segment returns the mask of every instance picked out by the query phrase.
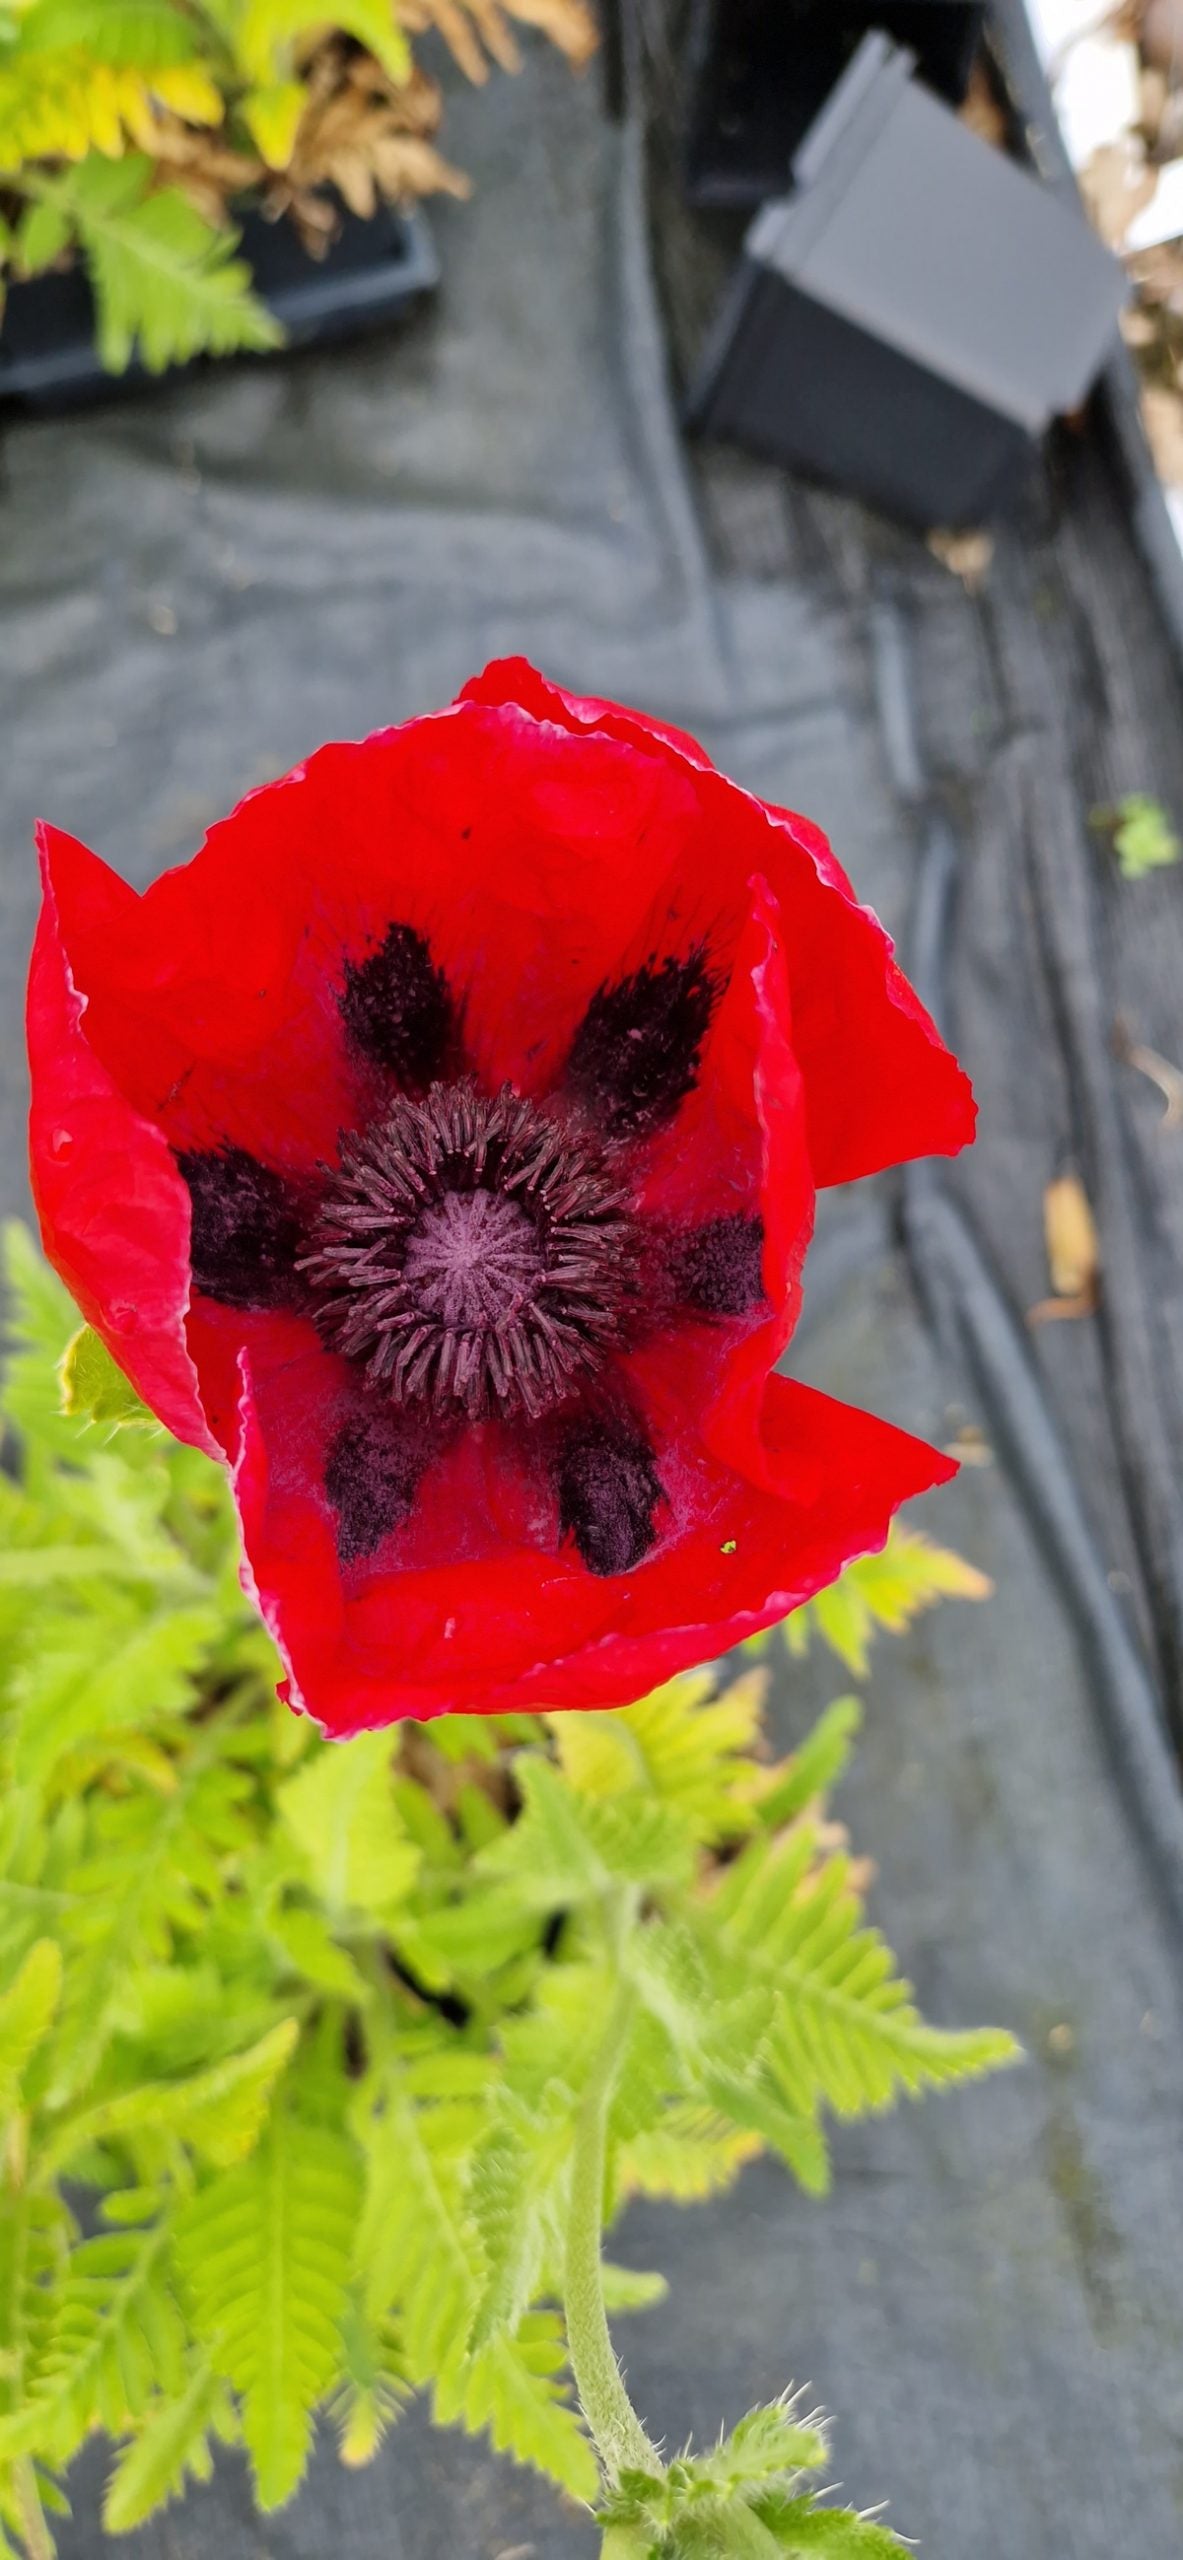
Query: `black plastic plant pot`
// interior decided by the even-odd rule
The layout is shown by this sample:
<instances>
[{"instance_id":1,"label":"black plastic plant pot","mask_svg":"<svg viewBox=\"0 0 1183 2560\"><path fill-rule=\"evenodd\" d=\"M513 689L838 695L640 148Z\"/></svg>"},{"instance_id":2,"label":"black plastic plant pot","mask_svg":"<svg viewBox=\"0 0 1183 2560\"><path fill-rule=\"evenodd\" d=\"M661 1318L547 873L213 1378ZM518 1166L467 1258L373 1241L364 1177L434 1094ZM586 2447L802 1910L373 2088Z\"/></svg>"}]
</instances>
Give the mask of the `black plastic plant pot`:
<instances>
[{"instance_id":1,"label":"black plastic plant pot","mask_svg":"<svg viewBox=\"0 0 1183 2560\"><path fill-rule=\"evenodd\" d=\"M1113 345L1126 288L1123 271L1076 211L972 132L911 77L911 58L878 35L868 37L794 159L795 194L765 206L748 232L742 258L709 339L688 404L690 424L847 489L920 528L979 524L1004 509L1028 477L1041 435L1055 415L1078 410Z\"/></svg>"},{"instance_id":2,"label":"black plastic plant pot","mask_svg":"<svg viewBox=\"0 0 1183 2560\"><path fill-rule=\"evenodd\" d=\"M880 30L912 52L924 83L954 105L964 98L982 26L984 0L693 0L689 39L690 99L685 155L686 192L696 205L749 208L785 190L794 152L869 30Z\"/></svg>"},{"instance_id":3,"label":"black plastic plant pot","mask_svg":"<svg viewBox=\"0 0 1183 2560\"><path fill-rule=\"evenodd\" d=\"M290 221L271 222L252 209L240 216L242 252L252 269L257 292L284 328L288 346L319 344L384 326L404 315L439 283L439 261L431 231L422 214L383 207L369 220L345 212L340 231L322 260L310 257ZM85 272L76 267L14 284L9 292L0 334L0 397L43 408L67 407L149 379L138 362L116 378L102 371L95 348L93 303Z\"/></svg>"}]
</instances>

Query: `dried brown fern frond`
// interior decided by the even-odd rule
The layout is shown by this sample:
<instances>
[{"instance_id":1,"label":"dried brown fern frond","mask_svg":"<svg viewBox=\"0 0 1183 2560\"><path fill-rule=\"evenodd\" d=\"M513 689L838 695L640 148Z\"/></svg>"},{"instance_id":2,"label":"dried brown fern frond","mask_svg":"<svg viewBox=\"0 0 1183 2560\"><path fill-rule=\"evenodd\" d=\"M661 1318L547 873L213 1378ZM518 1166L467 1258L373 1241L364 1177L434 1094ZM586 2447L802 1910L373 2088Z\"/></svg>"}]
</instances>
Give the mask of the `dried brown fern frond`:
<instances>
[{"instance_id":1,"label":"dried brown fern frond","mask_svg":"<svg viewBox=\"0 0 1183 2560\"><path fill-rule=\"evenodd\" d=\"M437 85L416 65L407 83L395 84L371 57L334 40L323 46L307 72L308 99L287 168L267 182L267 205L272 214L290 213L312 254L323 253L338 223L325 189L331 187L351 211L362 218L371 218L380 201L403 202L441 191L463 198L471 192L470 181L438 152L432 139L441 119L442 99Z\"/></svg>"},{"instance_id":2,"label":"dried brown fern frond","mask_svg":"<svg viewBox=\"0 0 1183 2560\"><path fill-rule=\"evenodd\" d=\"M584 68L598 50L600 38L596 16L583 0L503 0L513 19L544 34L575 68Z\"/></svg>"},{"instance_id":3,"label":"dried brown fern frond","mask_svg":"<svg viewBox=\"0 0 1183 2560\"><path fill-rule=\"evenodd\" d=\"M511 73L520 68L521 57L510 20L515 20L544 34L575 68L583 68L597 50L599 39L596 19L584 0L400 0L399 20L410 35L438 31L467 79L480 86L487 79L491 62Z\"/></svg>"},{"instance_id":4,"label":"dried brown fern frond","mask_svg":"<svg viewBox=\"0 0 1183 2560\"><path fill-rule=\"evenodd\" d=\"M157 107L154 111L150 150L163 179L179 188L205 220L220 227L230 222L232 202L257 187L265 175L262 160L230 145L216 133L188 125L177 116Z\"/></svg>"}]
</instances>

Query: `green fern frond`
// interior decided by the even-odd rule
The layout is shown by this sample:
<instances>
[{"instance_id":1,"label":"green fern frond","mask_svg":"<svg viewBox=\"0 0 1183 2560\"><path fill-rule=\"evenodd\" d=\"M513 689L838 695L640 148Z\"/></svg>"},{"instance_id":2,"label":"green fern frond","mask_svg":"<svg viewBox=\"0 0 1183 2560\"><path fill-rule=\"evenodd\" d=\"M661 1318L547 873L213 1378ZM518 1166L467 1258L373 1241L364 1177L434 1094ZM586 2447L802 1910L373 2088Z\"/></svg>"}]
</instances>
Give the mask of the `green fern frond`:
<instances>
[{"instance_id":1,"label":"green fern frond","mask_svg":"<svg viewBox=\"0 0 1183 2560\"><path fill-rule=\"evenodd\" d=\"M94 62L149 71L192 60L202 48L202 31L195 16L176 0L35 0L18 22L21 52L30 54L81 48Z\"/></svg>"},{"instance_id":2,"label":"green fern frond","mask_svg":"<svg viewBox=\"0 0 1183 2560\"><path fill-rule=\"evenodd\" d=\"M514 1762L523 1802L520 1818L476 1861L481 1872L512 1883L523 1907L544 1911L600 1901L613 1882L628 1882L651 1890L687 1882L693 1867L693 1843L686 1825L671 1807L644 1797L576 1798L550 1762L529 1752Z\"/></svg>"},{"instance_id":3,"label":"green fern frond","mask_svg":"<svg viewBox=\"0 0 1183 2560\"><path fill-rule=\"evenodd\" d=\"M601 2287L606 2311L611 2314L641 2311L658 2305L667 2299L669 2291L668 2282L660 2272L636 2270L605 2260L601 2266Z\"/></svg>"},{"instance_id":4,"label":"green fern frond","mask_svg":"<svg viewBox=\"0 0 1183 2560\"><path fill-rule=\"evenodd\" d=\"M814 1632L820 1633L856 1678L866 1676L871 1641L878 1628L902 1634L917 1616L943 1596L982 1601L994 1590L989 1578L952 1551L941 1547L896 1521L881 1552L854 1560L835 1583L798 1609L784 1623L785 1640L794 1656L804 1655Z\"/></svg>"},{"instance_id":5,"label":"green fern frond","mask_svg":"<svg viewBox=\"0 0 1183 2560\"><path fill-rule=\"evenodd\" d=\"M89 1326L81 1327L68 1343L60 1363L62 1410L69 1419L115 1428L137 1426L159 1432L160 1427L97 1333ZM38 255L30 246L29 231L34 223L47 215L53 222L65 222L52 205L33 205L21 242L24 261L31 268L50 263L57 250L52 248Z\"/></svg>"},{"instance_id":6,"label":"green fern frond","mask_svg":"<svg viewBox=\"0 0 1183 2560\"><path fill-rule=\"evenodd\" d=\"M849 1883L849 1862L838 1856L815 1868L812 1835L804 1828L781 1843L752 1845L728 1872L717 1894L710 1928L732 1952L738 1978L766 1983L775 2000L775 2018L765 2049L771 2079L792 2111L808 2117L820 2098L841 2116L883 2109L900 2090L913 2095L991 2070L1016 2059L1019 2051L1011 2035L993 2028L950 2033L924 2024L879 1932L863 1924L861 1903Z\"/></svg>"},{"instance_id":7,"label":"green fern frond","mask_svg":"<svg viewBox=\"0 0 1183 2560\"><path fill-rule=\"evenodd\" d=\"M778 2545L763 2539L754 2518L788 2500L799 2501L801 2475L820 2468L827 2460L827 2435L817 2413L803 2420L799 2415L799 2395L786 2395L781 2401L749 2412L728 2436L706 2453L677 2455L660 2473L626 2469L600 2513L608 2525L641 2527L650 2553L669 2554L669 2560L706 2560L709 2554L757 2555Z\"/></svg>"},{"instance_id":8,"label":"green fern frond","mask_svg":"<svg viewBox=\"0 0 1183 2560\"><path fill-rule=\"evenodd\" d=\"M77 1434L61 1415L59 1368L63 1347L77 1328L77 1309L58 1277L41 1256L26 1225L13 1218L0 1227L0 1253L6 1345L3 1382L3 1408L22 1435L24 1474L34 1489L44 1480L44 1455L73 1449Z\"/></svg>"},{"instance_id":9,"label":"green fern frond","mask_svg":"<svg viewBox=\"0 0 1183 2560\"><path fill-rule=\"evenodd\" d=\"M71 1958L67 1995L54 2058L54 2095L60 2104L92 2079L112 2029L115 2010L136 1959L168 1957L178 1928L200 1927L219 1893L222 1857L249 1838L240 1807L250 1779L219 1758L222 1737L214 1727L175 1772L172 1792L162 1800L150 1787L96 1806L88 1849L73 1869L73 1899L62 1930Z\"/></svg>"},{"instance_id":10,"label":"green fern frond","mask_svg":"<svg viewBox=\"0 0 1183 2560\"><path fill-rule=\"evenodd\" d=\"M177 2137L191 2144L202 2158L218 2166L242 2160L258 2141L275 2085L289 2063L298 2037L298 2022L288 2018L273 2028L248 2050L184 2079L148 2082L83 2107L49 2128L43 2138L39 2163L42 2177L61 2171L99 2145L125 2145L133 2149L142 2141L157 2143L160 2137Z\"/></svg>"},{"instance_id":11,"label":"green fern frond","mask_svg":"<svg viewBox=\"0 0 1183 2560\"><path fill-rule=\"evenodd\" d=\"M361 2468L373 2460L391 2426L395 2423L411 2394L397 2330L392 2321L368 2318L356 2287L349 2297L342 2323L342 2371L327 2401L328 2412L338 2434L340 2458L348 2468Z\"/></svg>"},{"instance_id":12,"label":"green fern frond","mask_svg":"<svg viewBox=\"0 0 1183 2560\"><path fill-rule=\"evenodd\" d=\"M30 1949L9 1989L0 1998L0 2127L22 2101L22 2083L27 2066L49 2032L60 1996L62 1971L60 1950L52 1939L39 1939Z\"/></svg>"},{"instance_id":13,"label":"green fern frond","mask_svg":"<svg viewBox=\"0 0 1183 2560\"><path fill-rule=\"evenodd\" d=\"M466 1997L474 1997L514 1962L538 1952L542 1928L537 1910L525 1908L515 1886L481 1885L469 1868L458 1881L459 1890L446 1898L421 1900L394 1915L391 1926L400 1954L410 1962L416 1977L434 1992L458 1989Z\"/></svg>"},{"instance_id":14,"label":"green fern frond","mask_svg":"<svg viewBox=\"0 0 1183 2560\"><path fill-rule=\"evenodd\" d=\"M266 2511L290 2497L304 2472L314 2411L340 2370L348 2268L352 2260L360 2192L359 2162L350 2142L321 2128L304 2125L281 2110L273 2117L252 2159L212 2183L185 2211L178 2236L177 2260L193 2309L195 2325L215 2367L241 2395L243 2436L251 2457L257 2498Z\"/></svg>"},{"instance_id":15,"label":"green fern frond","mask_svg":"<svg viewBox=\"0 0 1183 2560\"><path fill-rule=\"evenodd\" d=\"M125 148L128 114L143 110L148 101L139 75L96 63L77 49L63 53L7 52L0 57L0 175L17 174L26 164L60 158L79 162L91 151L118 156ZM77 1309L71 1310L76 1329Z\"/></svg>"},{"instance_id":16,"label":"green fern frond","mask_svg":"<svg viewBox=\"0 0 1183 2560\"><path fill-rule=\"evenodd\" d=\"M803 1810L826 1799L844 1772L862 1721L862 1705L856 1697L843 1697L832 1701L796 1751L776 1769L760 1773L755 1792L755 1802L761 1824L773 1830L794 1820Z\"/></svg>"},{"instance_id":17,"label":"green fern frond","mask_svg":"<svg viewBox=\"0 0 1183 2560\"><path fill-rule=\"evenodd\" d=\"M567 2350L559 2317L541 2310L527 2316L515 2337L500 2334L467 2361L448 2366L436 2389L436 2417L441 2424L460 2422L471 2432L488 2431L495 2449L543 2473L579 2501L591 2502L598 2487L598 2466L563 2378Z\"/></svg>"},{"instance_id":18,"label":"green fern frond","mask_svg":"<svg viewBox=\"0 0 1183 2560\"><path fill-rule=\"evenodd\" d=\"M327 1745L308 1757L279 1791L278 1808L282 1821L307 1861L310 1879L332 1917L340 1919L352 1910L381 1915L401 1903L418 1870L421 1854L407 1836L397 1810L392 1785L390 1737L381 1731L358 1736L347 1745Z\"/></svg>"},{"instance_id":19,"label":"green fern frond","mask_svg":"<svg viewBox=\"0 0 1183 2560\"><path fill-rule=\"evenodd\" d=\"M368 2314L375 2320L398 2310L408 2373L423 2386L459 2356L469 2332L475 2295L473 2235L463 2205L470 2147L483 2120L482 2107L415 2106L396 2082L362 2129L367 2166L367 2184L358 2235L356 2262Z\"/></svg>"},{"instance_id":20,"label":"green fern frond","mask_svg":"<svg viewBox=\"0 0 1183 2560\"><path fill-rule=\"evenodd\" d=\"M683 2203L700 2202L730 2189L744 2165L763 2150L760 2134L739 2128L726 2115L696 2102L681 2100L666 2105L657 2122L623 2142L617 2158L617 2188L622 2201L635 2194Z\"/></svg>"},{"instance_id":21,"label":"green fern frond","mask_svg":"<svg viewBox=\"0 0 1183 2560\"><path fill-rule=\"evenodd\" d=\"M235 257L236 234L212 230L178 188L153 188L153 163L140 153L112 160L93 150L76 167L39 182L39 194L68 218L84 250L95 295L99 354L106 369L122 372L136 353L151 373L200 355L270 349L281 342L282 330L251 291L249 269Z\"/></svg>"},{"instance_id":22,"label":"green fern frond","mask_svg":"<svg viewBox=\"0 0 1183 2560\"><path fill-rule=\"evenodd\" d=\"M771 2080L763 2047L746 2073L708 2067L701 2076L704 2093L736 2128L755 2138L760 2148L776 2153L808 2194L820 2196L828 2192L830 2181L829 2155L815 2104L807 2109L797 2099L787 2099Z\"/></svg>"},{"instance_id":23,"label":"green fern frond","mask_svg":"<svg viewBox=\"0 0 1183 2560\"><path fill-rule=\"evenodd\" d=\"M117 2437L144 2413L155 2390L180 2391L184 2375L184 2327L166 2278L169 2224L163 2219L145 2229L105 2233L74 2247L55 2294L53 2322L30 2383L31 2405L36 2416L38 2450L63 2467L95 2426Z\"/></svg>"},{"instance_id":24,"label":"green fern frond","mask_svg":"<svg viewBox=\"0 0 1183 2560\"><path fill-rule=\"evenodd\" d=\"M76 1745L141 1724L161 1725L192 1697L194 1679L221 1632L221 1617L211 1602L163 1610L146 1619L129 1604L123 1626L112 1625L110 1649L97 1664L86 1650L87 1627L80 1623L73 1640L45 1653L19 1679L16 1691L17 1725L13 1747L14 1777L43 1785L56 1760Z\"/></svg>"},{"instance_id":25,"label":"green fern frond","mask_svg":"<svg viewBox=\"0 0 1183 2560\"><path fill-rule=\"evenodd\" d=\"M549 1967L540 1977L531 2006L502 2023L500 2037L507 2085L527 2108L541 2115L553 2084L576 2092L583 2086L589 2059L604 2036L613 1995L612 1975L602 1962L592 1957Z\"/></svg>"},{"instance_id":26,"label":"green fern frond","mask_svg":"<svg viewBox=\"0 0 1183 2560\"><path fill-rule=\"evenodd\" d=\"M737 1780L746 1780L755 1768L746 1756L759 1728L765 1681L760 1671L746 1673L718 1695L713 1672L687 1674L669 1683L636 1704L604 1714L557 1715L549 1719L563 1773L578 1795L598 1799L636 1791L653 1794L674 1810L697 1842L738 1835L751 1827L752 1813L736 1792Z\"/></svg>"},{"instance_id":27,"label":"green fern frond","mask_svg":"<svg viewBox=\"0 0 1183 2560\"><path fill-rule=\"evenodd\" d=\"M515 2331L534 2297L542 2265L557 2236L556 2198L571 2151L575 2110L572 2092L558 2084L549 2086L543 2111L534 2114L508 2089L500 2094L489 2130L473 2157L469 2202L483 2263L469 2339L470 2352L477 2352L496 2336Z\"/></svg>"},{"instance_id":28,"label":"green fern frond","mask_svg":"<svg viewBox=\"0 0 1183 2560\"><path fill-rule=\"evenodd\" d=\"M124 2448L111 2471L101 2517L106 2531L115 2535L133 2530L184 2490L187 2481L208 2482L213 2468L211 2436L227 2443L236 2439L237 2431L227 2389L205 2356L196 2356L183 2388L175 2397L157 2399L148 2408L138 2432Z\"/></svg>"},{"instance_id":29,"label":"green fern frond","mask_svg":"<svg viewBox=\"0 0 1183 2560\"><path fill-rule=\"evenodd\" d=\"M218 14L232 43L244 75L252 83L266 84L284 73L305 41L322 32L326 22L325 1L309 0L231 0L231 6L220 6ZM331 22L369 51L395 81L407 79L411 66L409 47L388 0L331 0Z\"/></svg>"},{"instance_id":30,"label":"green fern frond","mask_svg":"<svg viewBox=\"0 0 1183 2560\"><path fill-rule=\"evenodd\" d=\"M38 2443L40 2420L28 2394L52 2333L59 2287L65 2274L72 2231L71 2219L61 2199L51 2193L39 2193L9 2182L0 2208L0 2465L28 2454Z\"/></svg>"}]
</instances>

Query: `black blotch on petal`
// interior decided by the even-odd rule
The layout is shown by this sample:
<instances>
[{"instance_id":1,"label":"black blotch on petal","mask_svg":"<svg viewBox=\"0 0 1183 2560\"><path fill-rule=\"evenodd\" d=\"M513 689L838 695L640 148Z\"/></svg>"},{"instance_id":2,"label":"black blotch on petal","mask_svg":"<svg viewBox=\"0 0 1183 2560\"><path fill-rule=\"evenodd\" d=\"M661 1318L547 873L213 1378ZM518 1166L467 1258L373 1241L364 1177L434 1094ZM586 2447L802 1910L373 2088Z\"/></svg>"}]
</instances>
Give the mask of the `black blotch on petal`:
<instances>
[{"instance_id":1,"label":"black blotch on petal","mask_svg":"<svg viewBox=\"0 0 1183 2560\"><path fill-rule=\"evenodd\" d=\"M592 997L573 1044L567 1070L568 1083L609 1134L621 1138L647 1137L671 1119L696 1080L703 1043L720 990L701 945L684 958L653 959L614 986L602 986Z\"/></svg>"},{"instance_id":2,"label":"black blotch on petal","mask_svg":"<svg viewBox=\"0 0 1183 2560\"><path fill-rule=\"evenodd\" d=\"M597 1419L582 1420L569 1429L560 1446L558 1462L559 1513L562 1533L573 1537L581 1559L591 1573L606 1576L623 1573L636 1566L655 1543L654 1514L663 1495L651 1448L638 1424Z\"/></svg>"},{"instance_id":3,"label":"black blotch on petal","mask_svg":"<svg viewBox=\"0 0 1183 2560\"><path fill-rule=\"evenodd\" d=\"M191 1206L191 1262L196 1289L223 1303L243 1310L272 1309L299 1302L303 1290L294 1266L303 1247L302 1224L297 1201L284 1177L235 1144L212 1151L179 1151L176 1162L189 1190Z\"/></svg>"},{"instance_id":4,"label":"black blotch on petal","mask_svg":"<svg viewBox=\"0 0 1183 2560\"><path fill-rule=\"evenodd\" d=\"M338 1554L346 1566L370 1555L410 1512L426 1456L421 1437L402 1434L394 1418L382 1412L352 1416L337 1430L325 1463L325 1490L336 1517Z\"/></svg>"},{"instance_id":5,"label":"black blotch on petal","mask_svg":"<svg viewBox=\"0 0 1183 2560\"><path fill-rule=\"evenodd\" d=\"M741 1315L759 1304L762 1294L763 1221L757 1216L737 1213L720 1217L674 1239L670 1257L671 1276L680 1303L704 1314L722 1317Z\"/></svg>"},{"instance_id":6,"label":"black blotch on petal","mask_svg":"<svg viewBox=\"0 0 1183 2560\"><path fill-rule=\"evenodd\" d=\"M348 961L339 1005L350 1046L395 1077L402 1087L422 1091L456 1062L459 1043L457 1011L444 973L433 961L427 940L414 927L398 922L390 924L380 946L361 962Z\"/></svg>"}]
</instances>

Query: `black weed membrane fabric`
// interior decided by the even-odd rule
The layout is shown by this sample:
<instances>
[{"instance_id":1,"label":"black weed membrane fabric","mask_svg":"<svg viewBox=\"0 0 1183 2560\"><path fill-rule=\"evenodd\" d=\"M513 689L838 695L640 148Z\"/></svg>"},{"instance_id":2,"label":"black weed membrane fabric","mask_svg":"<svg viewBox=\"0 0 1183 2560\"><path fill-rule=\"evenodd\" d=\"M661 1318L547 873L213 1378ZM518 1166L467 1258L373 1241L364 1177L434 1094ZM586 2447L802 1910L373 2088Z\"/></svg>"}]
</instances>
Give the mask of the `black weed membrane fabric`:
<instances>
[{"instance_id":1,"label":"black weed membrane fabric","mask_svg":"<svg viewBox=\"0 0 1183 2560\"><path fill-rule=\"evenodd\" d=\"M454 99L450 143L478 179L476 202L437 217L446 282L437 308L402 336L329 355L205 374L71 420L15 423L4 433L0 533L3 628L3 1169L6 1206L24 1203L20 984L35 904L29 830L38 811L83 834L138 883L193 849L206 822L313 745L439 704L490 654L523 649L570 687L621 696L688 728L746 785L811 813L907 951L977 1081L984 1117L973 1157L825 1199L792 1364L815 1382L945 1444L973 1423L991 1456L926 1505L923 1520L996 1579L993 1603L940 1612L877 1655L866 1734L839 1809L879 1865L873 1904L937 2020L1008 2024L1028 2048L1021 2072L838 2136L835 2194L818 2205L764 2164L710 2209L633 2209L616 2253L670 2272L672 2303L621 2326L632 2386L649 2428L674 2445L796 2380L837 2413L840 2480L940 2560L1112 2560L1115 2551L1174 2552L1183 2533L1183 2047L1180 2042L1183 1830L1172 1745L1181 1717L1180 1451L1183 1446L1183 1139L1129 1048L1180 1058L1183 871L1119 884L1088 812L1139 789L1183 815L1181 697L1117 485L1092 441L1072 446L1028 527L1002 536L975 598L916 541L752 464L682 451L669 375L714 285L709 244L685 224L658 145L648 189L640 132L607 122L597 90L537 52L520 80ZM136 2541L153 2560L256 2553L350 2560L591 2560L595 2530L541 2485L412 2412L370 2472L343 2474L326 2442L291 2509L258 2523L238 2458ZM1097 1207L1106 1285L1099 1315L1030 1332L1024 1310L1047 1293L1041 1194L1072 1161ZM790 1740L844 1680L820 1655L782 1679L780 1730ZM80 2463L63 2560L99 2549L99 2467Z\"/></svg>"}]
</instances>

